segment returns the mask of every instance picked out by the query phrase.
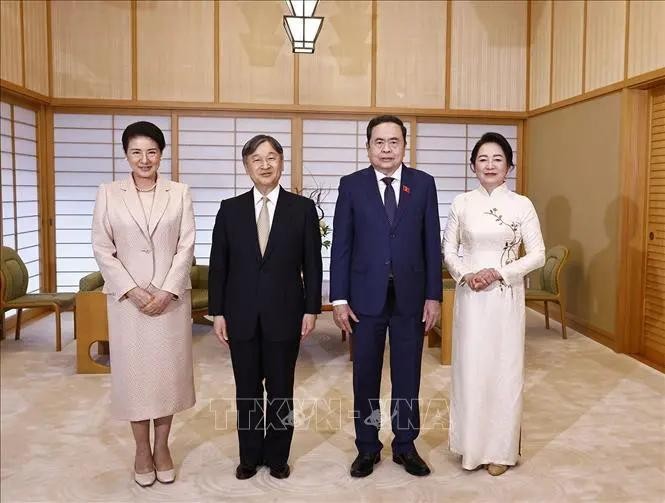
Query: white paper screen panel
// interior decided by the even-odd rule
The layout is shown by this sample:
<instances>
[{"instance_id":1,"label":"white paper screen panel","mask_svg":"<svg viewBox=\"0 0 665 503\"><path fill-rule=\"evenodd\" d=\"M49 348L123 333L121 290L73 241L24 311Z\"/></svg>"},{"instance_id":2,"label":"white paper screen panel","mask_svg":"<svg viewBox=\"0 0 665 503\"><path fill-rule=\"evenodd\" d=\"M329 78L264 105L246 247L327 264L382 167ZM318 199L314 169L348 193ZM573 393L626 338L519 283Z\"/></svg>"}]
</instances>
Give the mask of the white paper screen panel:
<instances>
[{"instance_id":1,"label":"white paper screen panel","mask_svg":"<svg viewBox=\"0 0 665 503\"><path fill-rule=\"evenodd\" d=\"M160 172L170 178L171 166L171 144L170 116L149 117L110 115L55 114L56 230L57 284L61 291L75 291L82 276L97 269L90 243L90 227L95 195L100 183L127 176L128 171L120 139L124 127L131 122L144 119L154 122L164 130L167 143ZM191 186L197 230L195 255L198 263L208 264L214 220L221 200L238 195L250 189L251 181L245 172L242 162L241 150L246 141L256 134L262 133L274 135L284 147L285 163L282 186L291 189L291 119L276 118L180 116L178 121L179 180ZM332 226L339 180L344 175L369 166L365 148L367 121L347 120L307 120L303 121L303 193L308 196L319 187L322 191L321 209L328 225ZM416 143L417 167L434 175L437 185L441 223L444 227L450 204L455 195L477 187L477 181L467 165L473 144L485 131L496 131L505 135L517 151L517 127L513 125L486 125L431 123L418 123ZM6 189L3 171L3 209L13 204L13 190ZM3 170L12 156L4 153L6 124L3 118ZM324 279L328 280L329 250L324 249ZM510 188L515 189L515 171L509 178ZM16 150L28 148L28 144L20 142ZM407 147L405 163L411 165ZM9 236L9 227L3 226L4 234ZM412 140L408 130L407 141L410 146Z\"/></svg>"},{"instance_id":2,"label":"white paper screen panel","mask_svg":"<svg viewBox=\"0 0 665 503\"><path fill-rule=\"evenodd\" d=\"M15 211L14 204L15 197L14 192L14 175L12 129L12 116L11 105L3 102L0 105L0 172L2 191L2 243L4 245L16 249Z\"/></svg>"},{"instance_id":3,"label":"white paper screen panel","mask_svg":"<svg viewBox=\"0 0 665 503\"><path fill-rule=\"evenodd\" d=\"M125 159L121 138L124 130L131 123L144 120L154 123L164 132L166 145L160 166L160 175L171 179L171 120L169 116L74 114L54 114L56 244L56 279L58 291L78 291L78 281L88 273L98 270L91 247L91 224L95 197L100 184L128 177L130 170Z\"/></svg>"},{"instance_id":4,"label":"white paper screen panel","mask_svg":"<svg viewBox=\"0 0 665 503\"><path fill-rule=\"evenodd\" d=\"M242 159L242 148L247 141L257 134L267 134L277 138L284 150L284 170L280 184L287 190L291 190L291 119L215 117L180 117L178 122L179 126L179 179L190 186L196 222L196 239L195 256L198 264L208 264L215 218L221 201L241 194L249 190L252 186L251 180L245 171Z\"/></svg>"},{"instance_id":5,"label":"white paper screen panel","mask_svg":"<svg viewBox=\"0 0 665 503\"><path fill-rule=\"evenodd\" d=\"M2 244L16 250L26 266L29 276L27 293L35 293L40 291L40 260L38 182L36 113L32 110L2 102L0 106L0 174L2 190ZM14 314L14 311L7 311L7 316Z\"/></svg>"},{"instance_id":6,"label":"white paper screen panel","mask_svg":"<svg viewBox=\"0 0 665 503\"><path fill-rule=\"evenodd\" d=\"M517 125L492 125L440 123L418 123L417 128L416 151L417 167L435 177L439 207L439 213L442 232L445 227L451 203L456 195L475 189L478 185L475 175L471 170L469 160L474 145L485 132L493 131L505 135L514 150L513 161L517 165ZM507 183L511 190L515 190L516 184L516 170L512 170L509 175Z\"/></svg>"}]
</instances>

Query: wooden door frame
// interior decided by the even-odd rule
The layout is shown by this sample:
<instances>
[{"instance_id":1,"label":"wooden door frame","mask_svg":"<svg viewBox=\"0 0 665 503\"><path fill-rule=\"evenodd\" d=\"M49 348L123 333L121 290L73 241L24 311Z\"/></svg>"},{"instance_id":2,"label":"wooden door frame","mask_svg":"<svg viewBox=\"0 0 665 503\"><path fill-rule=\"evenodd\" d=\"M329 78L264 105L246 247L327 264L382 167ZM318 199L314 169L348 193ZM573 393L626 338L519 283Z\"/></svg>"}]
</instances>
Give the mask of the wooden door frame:
<instances>
[{"instance_id":1,"label":"wooden door frame","mask_svg":"<svg viewBox=\"0 0 665 503\"><path fill-rule=\"evenodd\" d=\"M640 353L643 334L643 305L645 293L646 242L648 191L647 186L649 167L651 97L650 89L665 85L665 78L642 88L626 88L622 90L621 136L620 153L620 199L618 280L616 318L616 351L636 355Z\"/></svg>"}]
</instances>

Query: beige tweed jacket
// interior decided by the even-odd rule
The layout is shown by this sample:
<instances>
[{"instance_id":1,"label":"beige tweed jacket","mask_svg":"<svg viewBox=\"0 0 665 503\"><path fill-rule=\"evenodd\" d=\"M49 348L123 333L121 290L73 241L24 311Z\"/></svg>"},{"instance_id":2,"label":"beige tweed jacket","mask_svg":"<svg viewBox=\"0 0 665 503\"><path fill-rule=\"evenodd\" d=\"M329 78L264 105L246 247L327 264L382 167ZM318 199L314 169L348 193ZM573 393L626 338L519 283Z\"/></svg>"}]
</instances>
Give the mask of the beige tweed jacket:
<instances>
[{"instance_id":1,"label":"beige tweed jacket","mask_svg":"<svg viewBox=\"0 0 665 503\"><path fill-rule=\"evenodd\" d=\"M147 222L133 179L129 178L101 185L98 192L93 216L92 235L93 250L105 281L103 292L119 299L136 286L147 288L151 285L179 296L186 290L191 289L190 272L194 248L195 228L190 191L187 185L158 177L154 200L149 222Z\"/></svg>"}]
</instances>

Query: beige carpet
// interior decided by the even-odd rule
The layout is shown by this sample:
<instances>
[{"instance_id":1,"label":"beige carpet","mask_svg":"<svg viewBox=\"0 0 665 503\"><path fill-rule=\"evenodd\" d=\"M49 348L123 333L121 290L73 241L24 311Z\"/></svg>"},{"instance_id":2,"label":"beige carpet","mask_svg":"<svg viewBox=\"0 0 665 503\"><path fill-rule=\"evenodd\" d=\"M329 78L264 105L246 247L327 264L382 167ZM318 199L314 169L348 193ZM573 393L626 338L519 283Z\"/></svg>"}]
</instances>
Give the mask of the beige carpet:
<instances>
[{"instance_id":1,"label":"beige carpet","mask_svg":"<svg viewBox=\"0 0 665 503\"><path fill-rule=\"evenodd\" d=\"M233 406L234 387L228 350L219 345L206 326L195 326L194 345L197 406L175 417L171 446L179 477L174 485L140 489L132 480L133 445L129 425L109 419L109 376L76 375L71 315L66 315L63 353L54 352L53 318L44 319L26 327L19 342L11 336L0 344L1 368L1 501L262 501L399 501L404 503L416 501L663 501L665 490L665 376L631 358L617 354L571 330L565 342L556 330L545 331L541 315L528 311L527 368L523 425L523 454L521 464L495 479L484 471L464 472L457 458L447 451L447 400L450 370L438 364L438 347L424 350L421 398L424 429L416 445L434 472L422 480L409 475L391 461L389 424L382 427L383 459L371 477L353 480L347 473L355 454L353 439L351 373L347 344L342 342L329 317L322 318L315 333L302 346L296 377L297 425L290 461L293 473L288 480L275 480L264 467L251 481L236 481L233 472L238 459ZM389 397L389 373L385 365L383 395Z\"/></svg>"}]
</instances>

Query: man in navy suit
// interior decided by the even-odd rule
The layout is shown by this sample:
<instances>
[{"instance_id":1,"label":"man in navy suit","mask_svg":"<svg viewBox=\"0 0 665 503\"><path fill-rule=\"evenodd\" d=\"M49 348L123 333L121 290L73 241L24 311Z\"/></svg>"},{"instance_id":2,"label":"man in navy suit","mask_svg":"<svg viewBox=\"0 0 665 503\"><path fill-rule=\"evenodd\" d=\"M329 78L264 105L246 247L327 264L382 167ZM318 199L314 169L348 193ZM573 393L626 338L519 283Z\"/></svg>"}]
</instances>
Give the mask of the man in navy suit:
<instances>
[{"instance_id":1,"label":"man in navy suit","mask_svg":"<svg viewBox=\"0 0 665 503\"><path fill-rule=\"evenodd\" d=\"M359 453L351 467L351 476L364 477L372 473L383 446L379 439L381 416L379 405L381 376L386 333L389 328L392 397L390 413L394 438L392 445L393 461L401 465L412 475L423 476L431 472L417 452L414 443L420 430L418 399L424 334L432 328L440 314L440 303L442 296L440 230L436 187L432 176L405 166L403 162L406 145L406 129L399 117L387 115L373 118L367 126L367 153L372 166L341 178L335 212L331 261L331 286L330 297L334 307L334 320L339 328L353 335L353 379L356 444Z\"/></svg>"}]
</instances>

